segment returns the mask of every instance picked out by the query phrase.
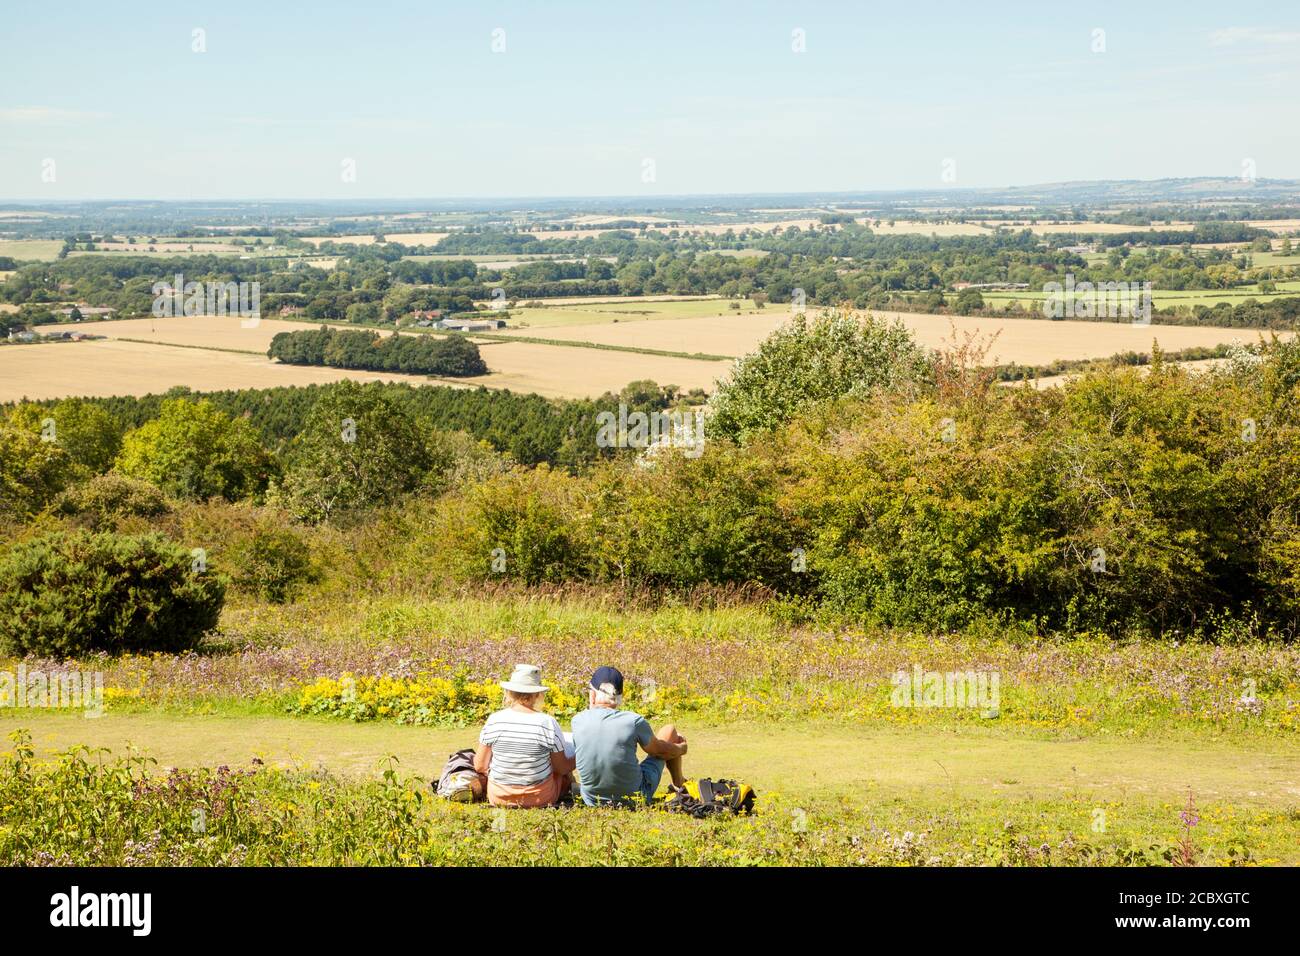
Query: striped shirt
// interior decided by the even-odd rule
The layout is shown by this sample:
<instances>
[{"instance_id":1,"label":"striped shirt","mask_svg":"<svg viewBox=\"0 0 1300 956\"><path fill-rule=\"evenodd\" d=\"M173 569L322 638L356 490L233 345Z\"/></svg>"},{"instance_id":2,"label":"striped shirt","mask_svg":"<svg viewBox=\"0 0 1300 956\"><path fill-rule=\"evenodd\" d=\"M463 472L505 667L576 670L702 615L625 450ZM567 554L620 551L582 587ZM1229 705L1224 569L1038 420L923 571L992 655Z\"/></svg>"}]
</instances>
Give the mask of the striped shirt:
<instances>
[{"instance_id":1,"label":"striped shirt","mask_svg":"<svg viewBox=\"0 0 1300 956\"><path fill-rule=\"evenodd\" d=\"M558 721L551 714L505 709L492 714L487 720L480 734L479 743L493 747L488 777L490 781L503 786L532 786L545 780L553 774L549 755L565 750L564 738Z\"/></svg>"}]
</instances>

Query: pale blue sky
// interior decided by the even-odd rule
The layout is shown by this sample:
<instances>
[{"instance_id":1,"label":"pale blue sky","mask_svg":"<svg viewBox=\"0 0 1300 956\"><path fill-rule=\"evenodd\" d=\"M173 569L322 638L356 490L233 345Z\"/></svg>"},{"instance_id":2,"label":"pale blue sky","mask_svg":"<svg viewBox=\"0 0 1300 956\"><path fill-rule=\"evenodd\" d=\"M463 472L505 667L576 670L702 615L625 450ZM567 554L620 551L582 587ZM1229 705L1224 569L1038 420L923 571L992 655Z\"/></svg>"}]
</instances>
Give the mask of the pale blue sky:
<instances>
[{"instance_id":1,"label":"pale blue sky","mask_svg":"<svg viewBox=\"0 0 1300 956\"><path fill-rule=\"evenodd\" d=\"M939 186L944 159L954 159L958 186L1004 186L1080 179L1239 175L1247 158L1265 178L1300 178L1300 3L1008 3L627 2L245 2L6 2L0 9L0 197L24 199L127 198L321 198L616 195L900 189ZM194 29L206 30L206 53L192 52ZM342 160L355 160L355 182L342 182ZM1105 52L1092 53L1095 29L1105 30ZM806 53L791 49L794 30L804 30ZM55 182L41 181L46 159L54 159ZM504 31L505 52L492 52L496 29ZM654 182L642 179L645 159L654 161Z\"/></svg>"}]
</instances>

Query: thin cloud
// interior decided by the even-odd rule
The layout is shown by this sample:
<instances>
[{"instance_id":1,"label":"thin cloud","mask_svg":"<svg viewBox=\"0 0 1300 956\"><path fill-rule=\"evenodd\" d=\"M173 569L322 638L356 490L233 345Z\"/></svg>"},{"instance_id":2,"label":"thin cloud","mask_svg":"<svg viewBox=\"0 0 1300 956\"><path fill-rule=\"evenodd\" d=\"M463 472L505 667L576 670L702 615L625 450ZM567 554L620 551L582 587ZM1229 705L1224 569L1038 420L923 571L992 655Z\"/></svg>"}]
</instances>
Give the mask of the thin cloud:
<instances>
[{"instance_id":1,"label":"thin cloud","mask_svg":"<svg viewBox=\"0 0 1300 956\"><path fill-rule=\"evenodd\" d=\"M1300 32L1292 31L1284 31L1258 27L1231 27L1215 30L1210 33L1209 39L1212 46L1228 46L1246 43L1280 45L1300 43Z\"/></svg>"},{"instance_id":2,"label":"thin cloud","mask_svg":"<svg viewBox=\"0 0 1300 956\"><path fill-rule=\"evenodd\" d=\"M104 119L108 117L106 113L71 110L40 106L21 106L0 110L0 122L54 125Z\"/></svg>"}]
</instances>

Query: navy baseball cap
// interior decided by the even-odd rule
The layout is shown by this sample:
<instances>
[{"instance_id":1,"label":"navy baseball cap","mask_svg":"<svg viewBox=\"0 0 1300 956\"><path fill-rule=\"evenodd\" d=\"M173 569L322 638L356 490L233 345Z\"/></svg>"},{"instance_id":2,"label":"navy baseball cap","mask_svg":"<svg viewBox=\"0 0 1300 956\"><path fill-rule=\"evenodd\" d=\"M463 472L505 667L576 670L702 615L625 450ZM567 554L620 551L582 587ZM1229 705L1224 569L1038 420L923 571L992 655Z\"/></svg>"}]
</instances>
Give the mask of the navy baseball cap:
<instances>
[{"instance_id":1,"label":"navy baseball cap","mask_svg":"<svg viewBox=\"0 0 1300 956\"><path fill-rule=\"evenodd\" d=\"M607 666L602 666L595 671L589 685L595 690L603 690L602 685L607 684L613 685L615 695L622 695L624 688L624 679L622 673L615 668Z\"/></svg>"}]
</instances>

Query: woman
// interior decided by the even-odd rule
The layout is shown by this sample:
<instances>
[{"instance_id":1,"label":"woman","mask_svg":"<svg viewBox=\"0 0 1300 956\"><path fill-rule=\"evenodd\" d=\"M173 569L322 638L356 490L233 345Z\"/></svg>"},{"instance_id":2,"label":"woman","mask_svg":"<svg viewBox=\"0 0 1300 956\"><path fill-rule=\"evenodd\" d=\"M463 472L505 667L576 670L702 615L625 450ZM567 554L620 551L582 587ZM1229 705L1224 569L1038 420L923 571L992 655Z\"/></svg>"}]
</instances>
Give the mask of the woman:
<instances>
[{"instance_id":1,"label":"woman","mask_svg":"<svg viewBox=\"0 0 1300 956\"><path fill-rule=\"evenodd\" d=\"M541 710L542 698L548 688L541 684L540 667L521 664L516 666L509 680L501 682L506 706L489 717L481 733L474 759L475 770L487 776L487 800L494 805L532 808L552 806L570 790L575 761L572 748L567 744L557 719Z\"/></svg>"}]
</instances>

